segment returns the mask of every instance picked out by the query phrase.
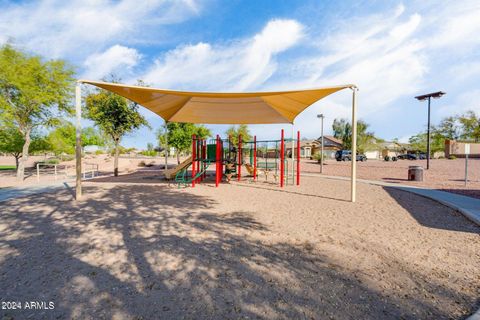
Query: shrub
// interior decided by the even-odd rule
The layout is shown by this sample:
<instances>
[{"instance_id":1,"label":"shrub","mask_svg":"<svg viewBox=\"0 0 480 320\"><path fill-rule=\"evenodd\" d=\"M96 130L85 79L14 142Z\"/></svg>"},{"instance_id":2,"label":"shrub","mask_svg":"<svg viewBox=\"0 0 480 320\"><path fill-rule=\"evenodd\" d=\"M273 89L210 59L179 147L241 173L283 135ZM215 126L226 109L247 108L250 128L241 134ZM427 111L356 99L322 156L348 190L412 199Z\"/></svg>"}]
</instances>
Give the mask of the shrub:
<instances>
[{"instance_id":1,"label":"shrub","mask_svg":"<svg viewBox=\"0 0 480 320\"><path fill-rule=\"evenodd\" d=\"M458 158L454 155L450 155L448 158L448 159L453 160L457 159Z\"/></svg>"},{"instance_id":2,"label":"shrub","mask_svg":"<svg viewBox=\"0 0 480 320\"><path fill-rule=\"evenodd\" d=\"M320 164L321 160L321 153L318 152L314 154L311 158L314 160L318 161Z\"/></svg>"},{"instance_id":3,"label":"shrub","mask_svg":"<svg viewBox=\"0 0 480 320\"><path fill-rule=\"evenodd\" d=\"M141 161L138 163L138 167L145 167L146 165L145 161L141 160L143 161Z\"/></svg>"}]
</instances>

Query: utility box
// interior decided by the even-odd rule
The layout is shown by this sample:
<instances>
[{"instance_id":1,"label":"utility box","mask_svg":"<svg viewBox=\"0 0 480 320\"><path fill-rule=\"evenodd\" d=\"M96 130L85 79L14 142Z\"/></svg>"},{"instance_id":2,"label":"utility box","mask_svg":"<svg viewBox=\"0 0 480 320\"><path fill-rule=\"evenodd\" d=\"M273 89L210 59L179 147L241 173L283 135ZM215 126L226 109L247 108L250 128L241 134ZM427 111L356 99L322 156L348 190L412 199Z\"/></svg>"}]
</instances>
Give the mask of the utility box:
<instances>
[{"instance_id":1,"label":"utility box","mask_svg":"<svg viewBox=\"0 0 480 320\"><path fill-rule=\"evenodd\" d=\"M423 174L424 170L423 167L419 166L409 166L408 171L408 180L411 181L423 181Z\"/></svg>"}]
</instances>

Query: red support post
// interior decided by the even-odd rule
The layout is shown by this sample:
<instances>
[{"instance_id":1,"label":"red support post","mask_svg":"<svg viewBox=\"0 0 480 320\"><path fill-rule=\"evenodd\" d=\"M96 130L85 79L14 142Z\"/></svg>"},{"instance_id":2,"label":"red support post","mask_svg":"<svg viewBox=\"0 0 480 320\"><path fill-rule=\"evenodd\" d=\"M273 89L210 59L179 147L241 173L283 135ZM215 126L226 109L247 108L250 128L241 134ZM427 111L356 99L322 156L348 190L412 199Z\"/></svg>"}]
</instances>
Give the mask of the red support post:
<instances>
[{"instance_id":1,"label":"red support post","mask_svg":"<svg viewBox=\"0 0 480 320\"><path fill-rule=\"evenodd\" d=\"M280 161L280 187L283 187L284 185L284 155L285 151L284 146L284 129L282 129L281 132L281 140Z\"/></svg>"},{"instance_id":2,"label":"red support post","mask_svg":"<svg viewBox=\"0 0 480 320\"><path fill-rule=\"evenodd\" d=\"M297 169L296 176L296 181L297 187L300 183L300 131L297 131L297 166L296 171Z\"/></svg>"},{"instance_id":3,"label":"red support post","mask_svg":"<svg viewBox=\"0 0 480 320\"><path fill-rule=\"evenodd\" d=\"M205 140L203 140L202 149L203 147L203 159L206 160L207 156L206 145L207 147L207 141ZM203 174L202 181L205 177L206 179L206 169ZM206 166L206 162L204 162L204 166Z\"/></svg>"},{"instance_id":4,"label":"red support post","mask_svg":"<svg viewBox=\"0 0 480 320\"><path fill-rule=\"evenodd\" d=\"M254 136L254 145L253 150L254 154L253 157L254 158L253 165L253 180L256 181L256 177L257 175L256 171L257 167L257 157L256 140L256 136Z\"/></svg>"},{"instance_id":5,"label":"red support post","mask_svg":"<svg viewBox=\"0 0 480 320\"><path fill-rule=\"evenodd\" d=\"M220 162L219 141L219 137L217 134L216 141L216 177L215 182L217 188L219 184L219 180Z\"/></svg>"},{"instance_id":6,"label":"red support post","mask_svg":"<svg viewBox=\"0 0 480 320\"><path fill-rule=\"evenodd\" d=\"M192 135L192 187L195 187L195 179L194 179L196 172L196 136L194 135Z\"/></svg>"},{"instance_id":7,"label":"red support post","mask_svg":"<svg viewBox=\"0 0 480 320\"><path fill-rule=\"evenodd\" d=\"M241 133L238 138L238 165L237 180L240 181L241 177L242 158L242 138Z\"/></svg>"}]
</instances>

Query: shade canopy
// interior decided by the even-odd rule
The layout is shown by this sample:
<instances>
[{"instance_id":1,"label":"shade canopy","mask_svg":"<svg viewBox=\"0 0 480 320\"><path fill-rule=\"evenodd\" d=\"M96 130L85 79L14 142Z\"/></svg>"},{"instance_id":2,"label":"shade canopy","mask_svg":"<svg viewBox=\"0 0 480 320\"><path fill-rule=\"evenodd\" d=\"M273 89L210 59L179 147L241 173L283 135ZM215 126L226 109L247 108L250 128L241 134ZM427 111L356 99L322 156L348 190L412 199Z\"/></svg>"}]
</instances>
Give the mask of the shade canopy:
<instances>
[{"instance_id":1,"label":"shade canopy","mask_svg":"<svg viewBox=\"0 0 480 320\"><path fill-rule=\"evenodd\" d=\"M112 83L83 80L78 82L87 83L102 88L120 95L143 106L160 116L166 121L209 124L256 124L293 123L294 119L305 109L322 98L345 88L356 88L353 84L314 89L270 92L230 93L194 92L177 91Z\"/></svg>"}]
</instances>

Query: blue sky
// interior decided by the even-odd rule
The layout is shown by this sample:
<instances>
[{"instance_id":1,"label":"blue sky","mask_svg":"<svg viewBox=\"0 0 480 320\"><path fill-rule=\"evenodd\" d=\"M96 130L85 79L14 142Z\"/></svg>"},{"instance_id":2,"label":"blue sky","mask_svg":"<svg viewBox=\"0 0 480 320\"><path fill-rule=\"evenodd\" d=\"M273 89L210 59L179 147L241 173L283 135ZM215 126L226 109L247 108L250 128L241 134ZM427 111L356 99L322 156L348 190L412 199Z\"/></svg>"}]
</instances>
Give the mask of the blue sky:
<instances>
[{"instance_id":1,"label":"blue sky","mask_svg":"<svg viewBox=\"0 0 480 320\"><path fill-rule=\"evenodd\" d=\"M433 102L432 119L434 123L446 116L473 110L480 112L478 80L480 76L480 4L479 0L451 1L241 1L190 0L178 1L60 1L56 0L19 2L0 0L0 43L10 40L22 49L51 58L66 59L75 66L79 77L97 80L113 72L131 85L141 78L156 87L184 90L215 91L243 91L309 88L348 83L359 85L359 117L368 122L375 134L386 139L399 138L404 141L410 136L423 130L426 125L426 105L412 98L416 95L440 90L448 92L446 96ZM310 138L319 136L318 112L326 115L326 133L330 132L332 119L350 116L350 92L346 90L335 94L311 106L296 119L294 127ZM143 110L153 129L143 129L125 138L122 144L143 148L149 142L155 143L155 131L163 122L158 116ZM290 132L290 125L270 125L266 126L251 126L251 130L261 138L278 138L280 127ZM224 133L226 126L210 126L213 133Z\"/></svg>"}]
</instances>

